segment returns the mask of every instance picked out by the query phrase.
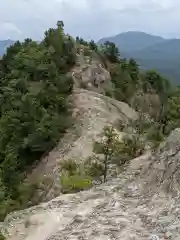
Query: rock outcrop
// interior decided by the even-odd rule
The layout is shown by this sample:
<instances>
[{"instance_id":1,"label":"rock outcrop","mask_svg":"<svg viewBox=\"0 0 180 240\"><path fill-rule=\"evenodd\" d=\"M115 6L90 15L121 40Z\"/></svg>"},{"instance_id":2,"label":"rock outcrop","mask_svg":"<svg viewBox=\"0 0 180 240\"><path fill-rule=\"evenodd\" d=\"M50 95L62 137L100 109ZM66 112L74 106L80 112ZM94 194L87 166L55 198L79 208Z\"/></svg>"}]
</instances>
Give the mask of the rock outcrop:
<instances>
[{"instance_id":1,"label":"rock outcrop","mask_svg":"<svg viewBox=\"0 0 180 240\"><path fill-rule=\"evenodd\" d=\"M146 177L147 177L148 185L152 188L157 191L160 189L164 191L169 194L174 194L172 195L176 197L180 196L180 129L175 129L169 136L160 146L156 152L152 157L152 160L150 165L145 173Z\"/></svg>"},{"instance_id":2,"label":"rock outcrop","mask_svg":"<svg viewBox=\"0 0 180 240\"><path fill-rule=\"evenodd\" d=\"M163 240L168 239L179 240L180 232L180 221L179 217L180 213L179 190L178 182L179 176L179 160L178 162L180 139L180 130L176 129L161 145L155 155L148 154L132 160L130 164L122 174L117 178L110 181L103 185L95 187L88 191L81 192L77 194L63 195L46 203L40 205L20 212L10 214L6 219L4 223L2 232L6 235L8 240L63 240L90 239L103 240L108 239L136 240L158 239ZM162 176L159 178L155 178L155 176ZM174 196L174 188L176 194Z\"/></svg>"},{"instance_id":3,"label":"rock outcrop","mask_svg":"<svg viewBox=\"0 0 180 240\"><path fill-rule=\"evenodd\" d=\"M84 56L84 51L82 48L80 52L77 56L77 65L73 68L72 72L72 76L75 84L75 88L82 88L94 91L100 93L104 93L106 89L110 90L112 89L112 85L110 73L107 71L97 56L94 58L91 56L94 53L90 53L91 55L89 56Z\"/></svg>"}]
</instances>

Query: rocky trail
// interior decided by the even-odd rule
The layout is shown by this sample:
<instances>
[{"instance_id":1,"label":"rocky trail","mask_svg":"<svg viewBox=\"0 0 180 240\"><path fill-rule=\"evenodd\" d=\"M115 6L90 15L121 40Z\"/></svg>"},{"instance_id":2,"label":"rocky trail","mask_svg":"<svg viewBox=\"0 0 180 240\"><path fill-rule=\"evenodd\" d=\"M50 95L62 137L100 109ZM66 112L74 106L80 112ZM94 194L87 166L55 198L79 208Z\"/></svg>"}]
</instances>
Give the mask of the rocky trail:
<instances>
[{"instance_id":1,"label":"rocky trail","mask_svg":"<svg viewBox=\"0 0 180 240\"><path fill-rule=\"evenodd\" d=\"M81 239L88 240L93 239L98 240L105 239L109 240L113 239L134 240L158 239L162 240L169 239L177 240L180 239L180 208L179 193L178 189L174 190L176 192L166 191L164 180L167 186L170 182L166 179L162 180L157 189L153 182L154 176L154 170L158 170L156 166L159 159L164 159L164 163L170 161L172 162L171 167L164 169L164 177L170 172L174 171L178 173L174 167L177 162L177 158L180 154L169 146L180 145L180 130L175 130L170 136L160 147L156 154L152 156L150 153L132 160L131 164L125 168L118 178L113 179L102 185L97 186L88 191L84 191L76 194L62 195L48 202L32 208L19 212L10 214L6 219L4 223L4 232L8 232L8 240L65 240L76 240ZM172 184L177 185L179 179L175 178ZM174 151L174 156L169 157Z\"/></svg>"}]
</instances>

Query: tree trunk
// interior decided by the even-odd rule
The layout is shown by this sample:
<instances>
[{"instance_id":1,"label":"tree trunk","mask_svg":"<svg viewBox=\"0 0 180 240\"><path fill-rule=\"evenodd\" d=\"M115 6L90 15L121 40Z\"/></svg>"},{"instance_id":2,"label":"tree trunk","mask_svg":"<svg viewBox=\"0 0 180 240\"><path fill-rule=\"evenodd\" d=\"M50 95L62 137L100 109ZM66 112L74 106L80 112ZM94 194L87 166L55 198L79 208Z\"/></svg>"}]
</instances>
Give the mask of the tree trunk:
<instances>
[{"instance_id":1,"label":"tree trunk","mask_svg":"<svg viewBox=\"0 0 180 240\"><path fill-rule=\"evenodd\" d=\"M107 167L108 161L108 156L106 153L104 161L104 184L106 182L107 174L108 165Z\"/></svg>"}]
</instances>

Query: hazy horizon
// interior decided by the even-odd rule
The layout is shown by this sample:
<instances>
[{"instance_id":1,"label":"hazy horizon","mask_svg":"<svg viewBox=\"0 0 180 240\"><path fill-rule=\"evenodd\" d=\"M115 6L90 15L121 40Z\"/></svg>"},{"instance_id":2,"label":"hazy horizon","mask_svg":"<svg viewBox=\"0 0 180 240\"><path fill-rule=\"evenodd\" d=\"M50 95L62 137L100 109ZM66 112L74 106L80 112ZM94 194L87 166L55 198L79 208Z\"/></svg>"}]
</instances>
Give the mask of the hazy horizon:
<instances>
[{"instance_id":1,"label":"hazy horizon","mask_svg":"<svg viewBox=\"0 0 180 240\"><path fill-rule=\"evenodd\" d=\"M100 37L102 38L96 39L95 40L98 41L103 38L106 38L113 37L117 36L121 34L133 32L134 33L142 33L153 36L160 37L167 40L176 39L180 39L180 37L166 37L159 35L151 33L141 31L135 30L130 30L128 31L127 29L127 31L114 34L115 35L107 35ZM8 41L8 40L12 41L16 41L18 40L22 41L26 38L20 39L15 39L10 38L6 39L0 39L0 41ZM86 40L94 40L93 38L88 38L90 39L85 38L84 37L79 35L79 37L82 37ZM42 36L43 37L38 39L32 38L32 40L39 41L44 37ZM27 38L31 38L31 36L27 36ZM65 33L67 33L71 35L71 33L67 32ZM74 37L78 36L77 34L76 36L72 36Z\"/></svg>"}]
</instances>

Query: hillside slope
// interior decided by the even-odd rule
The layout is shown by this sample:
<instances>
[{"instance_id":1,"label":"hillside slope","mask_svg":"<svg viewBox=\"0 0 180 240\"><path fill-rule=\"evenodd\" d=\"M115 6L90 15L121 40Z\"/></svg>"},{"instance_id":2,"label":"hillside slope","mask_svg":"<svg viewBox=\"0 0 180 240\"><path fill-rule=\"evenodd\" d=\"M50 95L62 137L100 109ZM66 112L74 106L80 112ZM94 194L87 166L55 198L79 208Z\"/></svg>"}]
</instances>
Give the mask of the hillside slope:
<instances>
[{"instance_id":1,"label":"hillside slope","mask_svg":"<svg viewBox=\"0 0 180 240\"><path fill-rule=\"evenodd\" d=\"M180 47L179 49L180 43L180 39L169 39L171 40L166 40L162 42L154 44L148 47L141 49L138 51L134 51L134 56L137 58L145 58L153 59L153 58L161 60L162 58L172 60L176 58L178 59L180 54Z\"/></svg>"},{"instance_id":2,"label":"hillside slope","mask_svg":"<svg viewBox=\"0 0 180 240\"><path fill-rule=\"evenodd\" d=\"M119 177L93 189L76 194L64 195L35 207L19 212L10 214L6 219L3 225L3 231L9 240L40 240L87 239L95 239L99 240L106 239L140 240L155 239L169 239L178 240L180 231L180 222L179 218L180 208L178 197L179 193L179 185L178 181L179 175L179 166L178 162L179 150L175 147L180 145L180 130L176 129L160 146L156 153L152 155L145 155L135 159L131 163Z\"/></svg>"}]
</instances>

